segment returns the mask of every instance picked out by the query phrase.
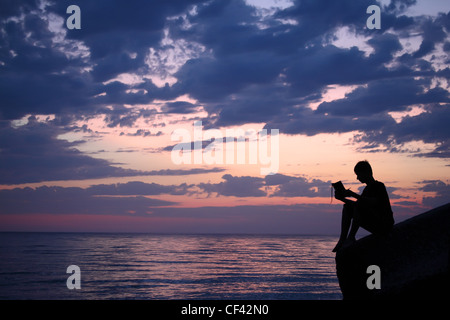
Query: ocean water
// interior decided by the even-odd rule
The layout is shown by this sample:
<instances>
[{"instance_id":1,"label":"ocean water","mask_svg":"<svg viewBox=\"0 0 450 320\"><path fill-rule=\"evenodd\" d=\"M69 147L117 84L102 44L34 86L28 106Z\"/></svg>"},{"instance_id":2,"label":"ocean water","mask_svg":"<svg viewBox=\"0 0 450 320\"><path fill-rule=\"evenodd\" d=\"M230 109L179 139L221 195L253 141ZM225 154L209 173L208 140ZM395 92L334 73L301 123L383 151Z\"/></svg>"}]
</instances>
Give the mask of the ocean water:
<instances>
[{"instance_id":1,"label":"ocean water","mask_svg":"<svg viewBox=\"0 0 450 320\"><path fill-rule=\"evenodd\" d=\"M238 300L242 299L259 300L273 299L278 300L329 300L342 299L336 275L334 255L331 251L336 242L336 237L318 236L262 235L172 235L138 234L68 233L0 233L0 299L139 299L168 300L175 299ZM80 279L81 289L68 289L66 281L72 275L66 272L69 265L77 265L80 269Z\"/></svg>"}]
</instances>

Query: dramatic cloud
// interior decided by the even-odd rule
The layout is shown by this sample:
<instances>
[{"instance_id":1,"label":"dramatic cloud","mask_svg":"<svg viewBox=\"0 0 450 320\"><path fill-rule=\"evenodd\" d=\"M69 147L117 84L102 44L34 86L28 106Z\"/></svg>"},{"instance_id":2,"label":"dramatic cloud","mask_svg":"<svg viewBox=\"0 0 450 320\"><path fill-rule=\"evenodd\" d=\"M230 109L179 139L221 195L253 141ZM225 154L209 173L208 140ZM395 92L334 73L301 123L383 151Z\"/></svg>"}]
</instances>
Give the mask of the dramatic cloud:
<instances>
[{"instance_id":1,"label":"dramatic cloud","mask_svg":"<svg viewBox=\"0 0 450 320\"><path fill-rule=\"evenodd\" d=\"M173 1L161 2L156 5L150 2L131 1L80 1L76 3L82 8L83 25L81 30L69 30L65 29L66 8L73 3L69 1L41 2L9 2L2 10L2 16L6 13L11 14L0 21L0 70L1 102L0 117L7 119L16 119L30 113L51 114L68 112L88 114L103 111L102 106L108 103L119 105L125 103L145 103L166 95L164 89L160 90L148 80L139 86L148 92L128 92L129 85L106 82L123 73L132 73L143 74L149 70L145 62L150 47L158 45L163 36L166 18L182 12L196 1Z\"/></svg>"},{"instance_id":2,"label":"dramatic cloud","mask_svg":"<svg viewBox=\"0 0 450 320\"><path fill-rule=\"evenodd\" d=\"M263 178L244 176L239 177L226 174L222 176L223 182L215 183L207 183L171 185L165 185L154 183L146 183L138 181L132 181L125 183L94 185L86 188L46 186L32 188L28 187L5 190L0 190L0 199L3 203L0 213L6 214L21 213L78 213L101 214L107 213L107 208L114 206L113 214L128 214L130 210L134 212L145 212L145 208L172 205L173 201L165 201L147 198L147 196L166 195L182 196L195 194L200 195L204 193L208 195L227 196L244 198L249 197L304 197L324 197L330 195L330 183L314 179L310 181L302 177L295 177L278 174ZM272 192L269 188L274 188Z\"/></svg>"},{"instance_id":3,"label":"dramatic cloud","mask_svg":"<svg viewBox=\"0 0 450 320\"><path fill-rule=\"evenodd\" d=\"M162 194L181 195L187 194L190 187L185 183L178 186L170 185L171 186L162 185L154 183L145 183L137 181L132 181L127 183L121 183L109 185L104 185L106 184L92 186L86 189L86 193L93 195L117 195L158 195Z\"/></svg>"},{"instance_id":4,"label":"dramatic cloud","mask_svg":"<svg viewBox=\"0 0 450 320\"><path fill-rule=\"evenodd\" d=\"M106 160L91 157L84 154L75 147L84 141L71 142L56 138L65 131L49 123L39 122L33 117L29 117L27 124L15 128L8 124L3 123L0 127L0 184L16 184L34 182L61 180L79 180L112 177L117 177L157 175L181 175L198 174L223 171L223 169L217 168L204 169L200 168L182 169L168 169L144 171L128 169L124 169Z\"/></svg>"},{"instance_id":5,"label":"dramatic cloud","mask_svg":"<svg viewBox=\"0 0 450 320\"><path fill-rule=\"evenodd\" d=\"M395 79L381 80L374 82L370 82L366 88L359 88L346 95L344 99L335 100L331 102L325 102L320 105L317 110L318 113L352 117L364 116L370 116L375 114L396 111L406 111L408 107L412 105L440 103L450 103L450 93L442 88L435 88L424 92L424 88L429 87L429 81L422 81L411 79Z\"/></svg>"},{"instance_id":6,"label":"dramatic cloud","mask_svg":"<svg viewBox=\"0 0 450 320\"><path fill-rule=\"evenodd\" d=\"M437 79L448 77L449 69L442 50L448 47L449 14L444 12L434 17L411 17L404 14L416 1L393 1L383 7L383 30L368 30L365 26L367 17L366 9L374 1L293 1L292 5L277 9L264 11L241 0L217 1L166 1L160 2L118 1L81 1L83 24L81 30L67 30L64 26L68 1L41 4L31 1L8 4L0 25L2 30L0 40L2 45L0 83L1 116L6 119L16 119L28 114L102 114L109 127L132 127L139 118L157 114L156 110L124 107L124 105L148 104L156 100L174 99L186 93L200 103L165 102L161 110L167 114L186 114L197 112L201 105L209 114L204 125L226 126L259 121L287 133L313 135L323 132L347 132L358 130L370 134L375 127L382 128L389 135L395 134L389 112L407 110L411 105L440 103L449 106L448 84L442 82L435 87ZM309 112L309 103L319 101L327 87L332 85L355 85L360 86L342 99L321 103L314 113ZM356 37L364 39L366 47L355 45L340 47L335 45L338 30L344 27ZM158 68L164 65L170 69L173 85L158 86L149 78L166 73ZM405 46L412 33L421 35L420 45L413 51ZM136 82L118 81L116 77L126 75L138 76Z\"/></svg>"},{"instance_id":7,"label":"dramatic cloud","mask_svg":"<svg viewBox=\"0 0 450 320\"><path fill-rule=\"evenodd\" d=\"M175 203L161 200L160 196L238 197L241 201L280 200L297 197L322 198L330 196L329 181L309 178L307 171L295 177L290 170L303 159L280 159L280 173L269 176L236 175L234 169L213 167L169 169L162 167L174 145L168 139L170 131L195 120L201 120L206 128L224 129L250 124L268 129L279 129L281 142L316 138L332 139L342 133L348 133L348 150L393 155L406 151L413 161L444 161L449 157L450 87L450 12L445 3L409 0L376 1L372 0L256 1L234 0L172 0L164 1L108 0L53 1L47 0L2 1L0 13L0 184L8 185L29 183L122 177L157 176L162 180L167 176L183 176L183 181L168 185L135 181L123 184L95 185L86 189L54 187L28 188L0 191L3 213L74 213L144 215L172 214L178 219L185 214L207 220L206 212L210 209L162 208ZM265 223L272 223L287 209L290 218L283 222L286 226L297 221L296 209L313 224L309 210L328 212L329 206L265 207L255 206L234 208L231 217L248 224L258 220L258 209ZM117 155L124 156L126 151L151 152L158 166L145 171L126 168ZM448 200L446 182L420 177L425 205ZM73 3L81 7L81 30L66 28L67 7ZM367 7L375 4L381 7L381 30L366 28ZM94 157L95 150L118 150L106 160ZM414 200L393 195L399 208L411 206ZM419 12L424 5L437 11L431 15ZM79 137L80 141L64 140L61 135ZM225 209L221 208L213 218L219 220ZM81 146L91 147L91 154L83 153ZM216 174L205 180L199 174ZM290 146L282 145L279 152L286 152ZM240 215L245 211L249 213L248 220ZM197 175L192 183L187 175ZM211 142L201 140L203 148Z\"/></svg>"},{"instance_id":8,"label":"dramatic cloud","mask_svg":"<svg viewBox=\"0 0 450 320\"><path fill-rule=\"evenodd\" d=\"M182 114L195 112L195 111L197 107L193 104L186 102L180 101L176 101L178 102L173 102L167 103L164 105L162 110L166 113L178 113Z\"/></svg>"},{"instance_id":9,"label":"dramatic cloud","mask_svg":"<svg viewBox=\"0 0 450 320\"><path fill-rule=\"evenodd\" d=\"M16 119L30 113L51 114L61 112L68 108L78 108L78 111L87 111L90 98L102 91L97 91L98 86L91 81L91 76L82 70L90 65L83 57L75 56L70 56L64 51L70 48L61 48L56 45L53 38L57 36L49 30L50 22L46 19L35 8L26 15L0 21L0 50L1 54L0 73L0 98L1 102L0 117L8 119ZM30 6L26 4L27 12Z\"/></svg>"},{"instance_id":10,"label":"dramatic cloud","mask_svg":"<svg viewBox=\"0 0 450 320\"><path fill-rule=\"evenodd\" d=\"M292 177L284 175L279 174L272 176L266 176L266 185L278 185L275 192L274 192L273 196L291 197L325 197L330 196L330 192L331 182L329 181L327 182L316 179L309 181L303 177Z\"/></svg>"},{"instance_id":11,"label":"dramatic cloud","mask_svg":"<svg viewBox=\"0 0 450 320\"><path fill-rule=\"evenodd\" d=\"M264 178L246 176L236 177L226 173L222 178L225 181L218 183L200 183L198 187L209 194L214 193L219 196L252 197L262 197L266 196L277 197L325 197L330 196L330 182L325 182L320 180L314 179L310 181L303 177L296 177L280 174L269 175Z\"/></svg>"},{"instance_id":12,"label":"dramatic cloud","mask_svg":"<svg viewBox=\"0 0 450 320\"><path fill-rule=\"evenodd\" d=\"M132 214L137 215L147 215L152 207L172 205L175 204L174 202L149 198L140 195L149 193L154 194L160 194L163 190L157 186L150 185L144 192L140 191L135 193L130 191L135 187L132 183L130 186L110 186L109 190L104 186L98 186L86 189L72 187L70 188L42 186L34 189L30 188L6 190L0 191L0 196L2 203L1 214L65 214L128 215ZM109 195L114 192L115 188L137 196L120 197L100 196L101 195Z\"/></svg>"},{"instance_id":13,"label":"dramatic cloud","mask_svg":"<svg viewBox=\"0 0 450 320\"><path fill-rule=\"evenodd\" d=\"M408 17L402 14L416 1L393 1L390 5L383 7L383 31L377 32L366 30L365 23L366 15L361 14L372 2L341 1L337 2L321 1L308 2L300 1L270 17L266 16L260 21L255 8L246 8L240 1L200 4L196 11L169 25L172 35L201 43L215 54L190 60L175 74L177 82L172 88L183 94L187 93L202 102L205 108L213 117L208 120L217 126L239 124L252 121L266 123L267 127L278 128L284 133L314 135L320 133L361 131L370 135L375 130L391 136L406 129L406 122L397 126L388 112L406 111L413 105L427 105L442 104L447 111L449 99L448 84L434 86L436 80L447 77L448 65L444 70L437 47L448 38L449 15L441 14L434 18ZM366 44L373 49L369 54L361 48L354 46L347 48L337 47L332 42L338 29L344 26L355 34L366 38ZM314 113L309 110L308 103L318 101L325 90L329 85L360 86L342 99L322 103ZM422 43L416 51L405 52L404 40L409 39L411 32L423 34ZM426 55L436 51L436 56L425 59ZM441 136L436 142L442 142L446 136Z\"/></svg>"},{"instance_id":14,"label":"dramatic cloud","mask_svg":"<svg viewBox=\"0 0 450 320\"><path fill-rule=\"evenodd\" d=\"M185 196L191 194L214 193L220 196L241 197L322 197L329 196L329 183L315 179L308 181L306 178L278 174L260 178L247 176L237 177L225 174L222 182L214 184L210 183L167 185L134 181L123 183L94 185L86 188L46 186L33 188L27 187L0 191L0 214L3 219L39 214L52 215L53 217L74 215L82 218L78 215L142 217L138 230L148 232L204 232L205 228L210 232L303 233L301 234L320 233L332 234L337 232L340 220L339 212L341 208L340 203L328 204L265 205L239 205L223 207L213 207L179 208L176 202L150 198L163 195ZM433 206L442 204L446 199L449 186L441 181L422 181L423 187L419 190L425 193L424 205ZM397 219L404 219L408 214L417 213L413 208L419 204L411 201L397 201L393 206ZM391 199L402 199L393 193L397 188L388 188ZM118 225L112 231L122 230Z\"/></svg>"},{"instance_id":15,"label":"dramatic cloud","mask_svg":"<svg viewBox=\"0 0 450 320\"><path fill-rule=\"evenodd\" d=\"M30 116L28 124L15 128L4 124L0 129L0 147L2 151L0 155L1 169L0 181L4 184L13 184L29 182L98 178L103 177L137 175L142 172L112 166L108 161L87 156L74 148L78 142L70 142L56 138L65 131L37 121Z\"/></svg>"},{"instance_id":16,"label":"dramatic cloud","mask_svg":"<svg viewBox=\"0 0 450 320\"><path fill-rule=\"evenodd\" d=\"M226 196L245 197L257 197L266 196L266 193L259 189L264 186L264 181L262 178L252 177L234 177L229 174L225 174L222 178L226 181L214 184L210 183L200 183L199 187L209 194L211 193L215 193L218 195Z\"/></svg>"},{"instance_id":17,"label":"dramatic cloud","mask_svg":"<svg viewBox=\"0 0 450 320\"><path fill-rule=\"evenodd\" d=\"M364 134L356 137L356 141L364 142L368 143L365 147L366 150L374 150L378 149L383 150L396 151L398 146L411 141L419 141L436 144L435 150L431 152L426 152L416 151L416 155L420 156L429 157L447 158L449 154L449 146L448 141L450 137L450 128L447 124L450 120L450 114L448 111L449 105L445 104L437 104L428 106L423 113L413 116L406 116L398 123L392 121L380 124L380 126L366 130Z\"/></svg>"},{"instance_id":18,"label":"dramatic cloud","mask_svg":"<svg viewBox=\"0 0 450 320\"><path fill-rule=\"evenodd\" d=\"M167 18L181 13L192 5L200 1L176 1L144 2L137 0L126 1L116 0L112 1L100 0L98 1L78 1L77 5L83 10L82 29L78 31L68 32L67 37L83 42L89 49L93 66L92 74L94 79L99 82L108 80L122 73L132 73L144 71L146 57L150 47L157 46L163 35L163 31ZM65 15L67 7L73 3L69 1L56 1L49 6L48 10L57 15Z\"/></svg>"},{"instance_id":19,"label":"dramatic cloud","mask_svg":"<svg viewBox=\"0 0 450 320\"><path fill-rule=\"evenodd\" d=\"M300 233L304 234L317 233L331 233L335 231L339 221L336 205L313 204L307 205L277 205L253 206L182 208L171 207L175 202L152 199L145 196L164 194L184 194L191 187L184 184L167 186L155 184L145 184L138 182L109 185L97 185L85 189L72 187L67 188L59 187L18 188L10 190L0 190L0 199L2 203L0 213L3 217L17 215L50 214L54 216L81 215L116 215L132 217L145 217L147 220L139 220L141 224L140 231L151 232L201 232L206 226L210 232ZM248 180L249 177L233 177L238 181ZM161 221L170 220L170 224L161 226ZM321 221L328 221L325 223L319 223L317 217ZM155 220L157 221L156 226L152 226ZM229 176L227 181L234 180Z\"/></svg>"},{"instance_id":20,"label":"dramatic cloud","mask_svg":"<svg viewBox=\"0 0 450 320\"><path fill-rule=\"evenodd\" d=\"M428 180L421 183L425 185L419 190L426 192L434 193L434 196L427 196L423 198L423 204L432 207L436 207L448 203L450 191L450 185L440 180Z\"/></svg>"}]
</instances>

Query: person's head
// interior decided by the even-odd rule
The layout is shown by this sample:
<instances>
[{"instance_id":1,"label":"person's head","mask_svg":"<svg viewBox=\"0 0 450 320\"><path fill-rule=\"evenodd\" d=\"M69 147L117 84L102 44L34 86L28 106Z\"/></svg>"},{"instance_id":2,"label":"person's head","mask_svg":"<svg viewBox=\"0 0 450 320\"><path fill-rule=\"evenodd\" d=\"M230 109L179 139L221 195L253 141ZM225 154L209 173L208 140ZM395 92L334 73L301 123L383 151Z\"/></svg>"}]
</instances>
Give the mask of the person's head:
<instances>
[{"instance_id":1,"label":"person's head","mask_svg":"<svg viewBox=\"0 0 450 320\"><path fill-rule=\"evenodd\" d=\"M372 169L368 161L360 161L354 166L354 171L357 176L357 178L360 182L365 183L369 182L369 181L373 180L373 174Z\"/></svg>"}]
</instances>

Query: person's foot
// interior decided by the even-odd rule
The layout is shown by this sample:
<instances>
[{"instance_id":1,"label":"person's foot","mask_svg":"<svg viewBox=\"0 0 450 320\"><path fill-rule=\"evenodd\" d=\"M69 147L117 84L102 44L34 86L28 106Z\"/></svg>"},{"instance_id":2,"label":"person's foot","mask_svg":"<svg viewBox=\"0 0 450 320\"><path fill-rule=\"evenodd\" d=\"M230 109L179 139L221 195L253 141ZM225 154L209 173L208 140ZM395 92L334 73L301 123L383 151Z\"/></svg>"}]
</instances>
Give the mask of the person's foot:
<instances>
[{"instance_id":1,"label":"person's foot","mask_svg":"<svg viewBox=\"0 0 450 320\"><path fill-rule=\"evenodd\" d=\"M353 244L357 240L354 238L348 238L344 240L340 239L333 250L332 251L332 252L336 252L341 249L344 248L348 247Z\"/></svg>"},{"instance_id":2,"label":"person's foot","mask_svg":"<svg viewBox=\"0 0 450 320\"><path fill-rule=\"evenodd\" d=\"M332 251L332 252L336 252L341 248L345 241L344 239L340 239L337 243L333 250Z\"/></svg>"}]
</instances>

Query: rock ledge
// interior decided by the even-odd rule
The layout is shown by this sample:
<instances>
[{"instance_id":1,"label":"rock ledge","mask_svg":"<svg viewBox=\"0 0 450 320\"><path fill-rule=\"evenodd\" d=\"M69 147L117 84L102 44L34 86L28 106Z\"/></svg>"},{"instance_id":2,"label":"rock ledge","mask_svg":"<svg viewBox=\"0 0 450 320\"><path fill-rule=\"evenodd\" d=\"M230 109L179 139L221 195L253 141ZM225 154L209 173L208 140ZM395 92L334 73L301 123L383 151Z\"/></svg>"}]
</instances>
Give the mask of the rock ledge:
<instances>
[{"instance_id":1,"label":"rock ledge","mask_svg":"<svg viewBox=\"0 0 450 320\"><path fill-rule=\"evenodd\" d=\"M450 203L411 218L395 225L391 233L387 236L381 236L369 235L359 240L354 244L337 252L336 257L336 267L339 284L345 300L350 299L449 299L450 293ZM368 289L366 283L371 274L366 273L369 265L378 265L381 272L381 289Z\"/></svg>"}]
</instances>

